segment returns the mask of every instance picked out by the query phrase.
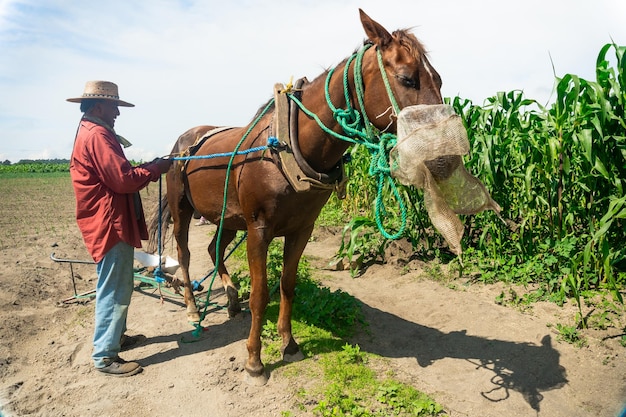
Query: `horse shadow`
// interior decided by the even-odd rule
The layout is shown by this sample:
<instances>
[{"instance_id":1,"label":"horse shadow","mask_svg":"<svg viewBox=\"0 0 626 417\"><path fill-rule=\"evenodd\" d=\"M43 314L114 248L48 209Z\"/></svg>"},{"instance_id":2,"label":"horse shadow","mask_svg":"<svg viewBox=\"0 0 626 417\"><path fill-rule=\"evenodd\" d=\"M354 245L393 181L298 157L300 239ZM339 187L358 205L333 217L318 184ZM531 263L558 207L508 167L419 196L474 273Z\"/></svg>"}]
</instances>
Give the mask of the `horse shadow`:
<instances>
[{"instance_id":1,"label":"horse shadow","mask_svg":"<svg viewBox=\"0 0 626 417\"><path fill-rule=\"evenodd\" d=\"M480 394L492 403L508 399L511 390L519 392L532 409L539 412L543 396L540 392L561 388L568 382L565 368L559 364L560 353L552 347L551 335L547 334L541 339L541 345L498 340L468 335L465 330L446 333L436 329L418 324L362 303L363 312L369 325L367 333L363 332L353 338L353 343L358 343L361 349L385 357L392 358L415 357L421 367L428 367L438 360L446 358L462 359L470 362L479 368L491 371L493 375L490 381L494 388Z\"/></svg>"}]
</instances>

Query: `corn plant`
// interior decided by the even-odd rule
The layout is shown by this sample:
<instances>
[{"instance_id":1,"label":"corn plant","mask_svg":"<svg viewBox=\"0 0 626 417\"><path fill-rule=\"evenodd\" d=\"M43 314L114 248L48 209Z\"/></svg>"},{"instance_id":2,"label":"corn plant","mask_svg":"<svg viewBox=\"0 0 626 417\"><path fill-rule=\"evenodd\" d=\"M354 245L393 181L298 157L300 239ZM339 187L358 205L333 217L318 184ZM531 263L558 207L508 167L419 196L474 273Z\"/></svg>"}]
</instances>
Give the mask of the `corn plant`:
<instances>
[{"instance_id":1,"label":"corn plant","mask_svg":"<svg viewBox=\"0 0 626 417\"><path fill-rule=\"evenodd\" d=\"M618 301L623 302L621 293L626 282L626 194L624 187L626 176L626 68L625 47L607 43L601 50L596 61L596 81L588 81L570 73L555 79L555 103L544 107L534 100L525 97L522 91L502 92L488 98L481 107L461 98L446 99L463 119L471 145L471 153L465 159L466 167L484 183L501 207L510 227L506 227L495 216L488 213L463 217L466 225L465 258L487 279L502 279L525 283L534 282L542 284L542 291L552 299L574 298L582 314L581 293L590 289L609 289ZM369 237L375 230L373 207L376 190L373 179L367 176L368 156L366 150L355 147L353 151L347 201L335 203L349 221L343 235L350 240L343 244L339 255L368 254L379 257L382 244ZM421 204L421 193L411 187L400 187L400 193L407 203L409 224L405 233L421 256L437 255L442 242L434 232L427 215ZM399 215L389 194L384 203L391 208L386 214L389 224L397 224ZM611 58L609 51L614 51L615 59Z\"/></svg>"},{"instance_id":2,"label":"corn plant","mask_svg":"<svg viewBox=\"0 0 626 417\"><path fill-rule=\"evenodd\" d=\"M504 265L507 257L517 257L520 266L539 260L544 278L549 280L549 289L574 297L581 311L580 292L591 288L609 288L618 300L622 301L620 290L625 282L626 251L621 243L626 237L626 195L623 188L623 180L626 176L626 126L624 117L626 60L623 47L608 43L600 52L597 63L597 82L591 82L570 74L557 79L555 104L545 109L532 100L524 99L521 92L501 93L487 100L486 106L479 107L457 98L453 104L464 120L470 136L472 154L467 163L480 177L503 208L504 214L516 224L513 230L499 230L496 222L482 223L488 217L483 217L475 224L488 238L477 241L498 258L496 267ZM610 67L606 54L612 47L616 53L617 67ZM560 252L566 256L555 257ZM585 325L581 315L580 325Z\"/></svg>"}]
</instances>

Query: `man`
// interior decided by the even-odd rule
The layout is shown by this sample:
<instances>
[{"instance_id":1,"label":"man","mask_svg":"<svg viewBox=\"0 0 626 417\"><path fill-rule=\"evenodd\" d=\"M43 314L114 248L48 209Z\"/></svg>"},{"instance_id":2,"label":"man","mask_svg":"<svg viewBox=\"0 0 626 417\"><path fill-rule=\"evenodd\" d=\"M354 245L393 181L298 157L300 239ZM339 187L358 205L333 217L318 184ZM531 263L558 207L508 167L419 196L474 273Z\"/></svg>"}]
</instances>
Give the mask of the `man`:
<instances>
[{"instance_id":1,"label":"man","mask_svg":"<svg viewBox=\"0 0 626 417\"><path fill-rule=\"evenodd\" d=\"M138 191L157 180L170 168L171 160L158 158L151 162L133 168L125 156L121 145L130 146L129 142L117 135L113 129L116 117L120 114L118 106L129 107L135 106L119 99L117 84L105 81L88 81L81 97L66 100L81 104L80 108L83 113L77 132L70 162L70 171L76 199L76 218L86 246L97 265L98 282L96 289L95 326L93 341L94 347L92 356L95 368L108 375L129 376L142 372L142 367L138 363L125 361L118 356L125 339L132 343L133 339L125 336L127 315L134 284L134 247L140 248L142 239L148 239L146 223Z\"/></svg>"}]
</instances>

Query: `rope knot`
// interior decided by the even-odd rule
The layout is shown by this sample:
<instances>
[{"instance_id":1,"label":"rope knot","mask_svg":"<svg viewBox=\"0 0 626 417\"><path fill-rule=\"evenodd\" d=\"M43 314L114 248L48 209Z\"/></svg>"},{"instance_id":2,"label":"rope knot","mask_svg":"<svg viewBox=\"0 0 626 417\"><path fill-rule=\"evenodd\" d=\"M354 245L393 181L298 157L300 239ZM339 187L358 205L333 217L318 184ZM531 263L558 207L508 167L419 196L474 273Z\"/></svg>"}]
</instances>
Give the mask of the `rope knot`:
<instances>
[{"instance_id":1,"label":"rope knot","mask_svg":"<svg viewBox=\"0 0 626 417\"><path fill-rule=\"evenodd\" d=\"M279 147L280 143L279 139L273 136L269 136L271 137L268 137L267 144L268 147L275 148Z\"/></svg>"},{"instance_id":2,"label":"rope knot","mask_svg":"<svg viewBox=\"0 0 626 417\"><path fill-rule=\"evenodd\" d=\"M166 279L165 279L160 266L156 266L154 270L153 275L157 283L161 284L166 282Z\"/></svg>"}]
</instances>

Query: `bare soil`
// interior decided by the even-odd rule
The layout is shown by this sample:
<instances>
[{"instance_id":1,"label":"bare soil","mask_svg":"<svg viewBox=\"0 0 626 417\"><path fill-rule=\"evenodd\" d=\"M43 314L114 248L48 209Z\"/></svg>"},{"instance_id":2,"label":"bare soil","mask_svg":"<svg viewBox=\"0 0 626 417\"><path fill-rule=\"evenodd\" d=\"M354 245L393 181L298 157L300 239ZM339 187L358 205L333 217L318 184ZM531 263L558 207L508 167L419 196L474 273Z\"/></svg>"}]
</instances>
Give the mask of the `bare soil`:
<instances>
[{"instance_id":1,"label":"bare soil","mask_svg":"<svg viewBox=\"0 0 626 417\"><path fill-rule=\"evenodd\" d=\"M73 219L74 201L69 181L13 180L19 185L8 191L3 184L0 212L0 416L279 416L288 411L294 416L313 416L311 404L304 411L298 405L298 390L314 381L289 375L290 364L274 366L267 386L257 387L243 383L243 362L247 355L245 346L250 320L246 313L230 320L222 309L211 312L203 323L208 329L194 343L181 299L165 294L164 300L151 288L136 289L129 314L129 334L144 334L148 340L120 355L125 359L141 362L145 371L130 378L112 378L95 371L90 360L94 302L75 298L69 263L55 262L49 257L53 251L57 259L90 260ZM453 417L545 416L550 417L617 416L626 401L626 349L619 344L624 324L623 310L620 324L604 330L583 330L588 346L578 347L558 340L555 323L572 325L576 307L540 302L525 310L496 304L495 297L509 288L502 284L484 285L445 277L446 266L410 261L400 244L387 264L373 265L359 278L352 278L348 272L327 269L328 262L339 246L339 235L319 229L305 251L323 284L347 292L360 300L370 329L357 335L349 342L386 359L384 363L397 377L432 396ZM211 226L191 226L192 274L202 278L212 266L205 251ZM94 289L96 281L94 265L72 264L77 294ZM151 186L143 196L147 212L156 200L157 187ZM220 291L216 282L215 298L219 301Z\"/></svg>"}]
</instances>

